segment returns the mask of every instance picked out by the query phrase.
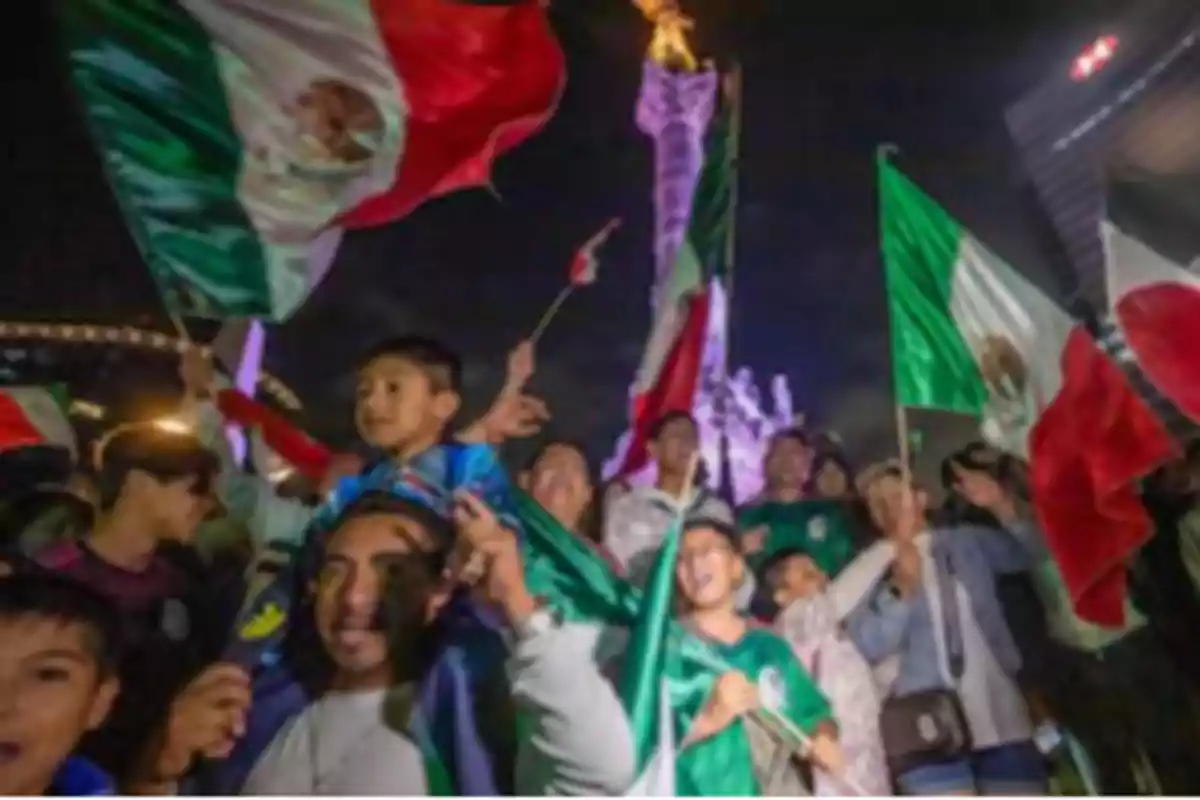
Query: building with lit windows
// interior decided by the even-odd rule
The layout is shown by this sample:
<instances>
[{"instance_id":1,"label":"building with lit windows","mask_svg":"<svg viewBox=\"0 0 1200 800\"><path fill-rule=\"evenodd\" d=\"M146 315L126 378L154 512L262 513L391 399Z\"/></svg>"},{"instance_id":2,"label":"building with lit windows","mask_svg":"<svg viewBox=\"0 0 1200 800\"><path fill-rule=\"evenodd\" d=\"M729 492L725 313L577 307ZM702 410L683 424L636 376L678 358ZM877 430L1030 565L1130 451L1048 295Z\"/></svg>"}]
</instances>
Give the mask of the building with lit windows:
<instances>
[{"instance_id":1,"label":"building with lit windows","mask_svg":"<svg viewBox=\"0 0 1200 800\"><path fill-rule=\"evenodd\" d=\"M1071 51L1065 52L1061 68L1008 109L1006 117L1027 177L1059 240L1061 259L1081 297L1099 313L1106 308L1103 278L1103 254L1097 230L1104 206L1104 172L1112 160L1130 161L1165 169L1200 163L1200 3L1189 0L1136 0L1129 15L1100 23Z\"/></svg>"},{"instance_id":2,"label":"building with lit windows","mask_svg":"<svg viewBox=\"0 0 1200 800\"><path fill-rule=\"evenodd\" d=\"M1167 172L1200 166L1200 2L1173 0L1136 0L1129 15L1098 23L1066 52L1057 71L1007 110L1007 123L1020 157L1028 193L1042 209L1043 251L1050 257L1062 283L1073 288L1072 310L1088 318L1100 343L1125 371L1136 388L1178 437L1192 438L1197 429L1144 378L1107 310L1103 249L1098 230L1105 203L1105 171L1112 162L1131 162Z\"/></svg>"}]
</instances>

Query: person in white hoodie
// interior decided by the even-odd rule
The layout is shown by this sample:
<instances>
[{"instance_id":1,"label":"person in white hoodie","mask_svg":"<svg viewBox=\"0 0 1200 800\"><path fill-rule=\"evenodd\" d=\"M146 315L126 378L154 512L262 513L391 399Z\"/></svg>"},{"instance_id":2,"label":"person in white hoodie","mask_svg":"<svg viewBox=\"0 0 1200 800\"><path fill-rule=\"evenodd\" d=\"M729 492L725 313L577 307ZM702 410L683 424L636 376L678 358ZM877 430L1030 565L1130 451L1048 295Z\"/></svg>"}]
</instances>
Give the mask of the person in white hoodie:
<instances>
[{"instance_id":1,"label":"person in white hoodie","mask_svg":"<svg viewBox=\"0 0 1200 800\"><path fill-rule=\"evenodd\" d=\"M735 521L730 506L704 486L695 487L687 485L692 472L691 465L700 444L698 425L686 410L665 413L652 427L648 449L657 469L655 485L638 487L612 497L605 510L602 542L632 583L641 587L648 576L659 550L678 515L678 506L684 496L692 498L685 512L685 520L706 519L730 525Z\"/></svg>"},{"instance_id":2,"label":"person in white hoodie","mask_svg":"<svg viewBox=\"0 0 1200 800\"><path fill-rule=\"evenodd\" d=\"M847 776L855 786L874 796L892 795L892 787L879 730L881 703L870 666L854 644L842 630L833 601L828 591L829 579L810 555L797 547L772 553L763 564L761 583L779 612L774 621L775 631L791 644L797 656L820 690L830 701L839 732ZM818 770L814 777L814 794L818 796L839 796L844 794L844 784Z\"/></svg>"}]
</instances>

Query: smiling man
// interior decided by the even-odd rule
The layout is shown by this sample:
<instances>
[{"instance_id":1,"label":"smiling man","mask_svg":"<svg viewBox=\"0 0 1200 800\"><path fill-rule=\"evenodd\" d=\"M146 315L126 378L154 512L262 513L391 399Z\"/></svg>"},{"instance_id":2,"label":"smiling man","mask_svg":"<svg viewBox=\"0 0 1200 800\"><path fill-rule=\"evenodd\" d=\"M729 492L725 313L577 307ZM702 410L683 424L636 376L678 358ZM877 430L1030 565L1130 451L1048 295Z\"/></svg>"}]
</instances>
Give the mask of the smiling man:
<instances>
[{"instance_id":1,"label":"smiling man","mask_svg":"<svg viewBox=\"0 0 1200 800\"><path fill-rule=\"evenodd\" d=\"M477 698L463 718L454 717L458 733L467 728L478 732L477 750L488 754L479 767L506 774L494 782L504 793L574 795L618 794L633 781L633 744L621 703L594 665L590 646L542 609L526 588L517 539L480 500L459 494L452 522L414 499L370 490L347 504L328 534L312 590L313 618L330 669L325 693L281 729L252 770L242 793L253 795L431 796L460 794L452 758L465 751L439 747L434 726L417 697L439 651L438 619L464 577L463 564L476 564L473 596L501 622L507 642L507 663L471 687Z\"/></svg>"}]
</instances>

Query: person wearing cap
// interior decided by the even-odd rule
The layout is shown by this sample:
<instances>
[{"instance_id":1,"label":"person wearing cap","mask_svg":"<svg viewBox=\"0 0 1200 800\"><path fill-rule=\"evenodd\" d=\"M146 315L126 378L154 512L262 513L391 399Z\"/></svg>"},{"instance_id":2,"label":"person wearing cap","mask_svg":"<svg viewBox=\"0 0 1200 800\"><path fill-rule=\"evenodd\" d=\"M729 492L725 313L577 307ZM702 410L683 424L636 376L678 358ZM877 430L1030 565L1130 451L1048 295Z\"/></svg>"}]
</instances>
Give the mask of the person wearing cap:
<instances>
[{"instance_id":1,"label":"person wearing cap","mask_svg":"<svg viewBox=\"0 0 1200 800\"><path fill-rule=\"evenodd\" d=\"M1023 662L997 596L996 581L1000 575L1025 571L1031 565L1026 547L1009 531L969 525L936 525L928 517L928 495L902 462L888 460L865 469L856 482L881 537L831 582L833 605L852 639L872 667L883 701L881 728L896 782L904 793L919 795L1043 795L1048 790L1045 762L1034 741L1034 726L1018 681ZM939 709L933 736L929 734L930 709Z\"/></svg>"},{"instance_id":2,"label":"person wearing cap","mask_svg":"<svg viewBox=\"0 0 1200 800\"><path fill-rule=\"evenodd\" d=\"M187 736L219 738L195 707L177 703L187 681L213 661L221 649L230 620L218 613L226 588L211 580L189 550L196 528L214 507L210 489L218 466L215 456L190 433L149 422L122 426L103 439L96 452L97 515L90 531L77 540L59 542L34 555L38 565L76 579L112 601L120 612L129 643L118 669L123 690L107 722L84 740L82 751L126 788L138 784L138 758L158 733L168 730L187 731Z\"/></svg>"}]
</instances>

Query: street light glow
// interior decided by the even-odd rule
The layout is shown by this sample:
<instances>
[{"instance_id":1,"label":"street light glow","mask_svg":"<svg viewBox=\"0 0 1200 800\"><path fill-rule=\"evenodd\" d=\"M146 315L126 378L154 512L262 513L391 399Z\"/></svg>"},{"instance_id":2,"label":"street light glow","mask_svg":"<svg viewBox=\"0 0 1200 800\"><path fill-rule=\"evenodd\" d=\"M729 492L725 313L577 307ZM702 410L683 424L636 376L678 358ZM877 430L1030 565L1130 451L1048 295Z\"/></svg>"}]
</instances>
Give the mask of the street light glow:
<instances>
[{"instance_id":1,"label":"street light glow","mask_svg":"<svg viewBox=\"0 0 1200 800\"><path fill-rule=\"evenodd\" d=\"M1085 49L1075 60L1072 66L1071 73L1072 79L1078 82L1082 82L1092 77L1111 61L1119 44L1119 38L1114 35L1106 35L1099 38Z\"/></svg>"}]
</instances>

